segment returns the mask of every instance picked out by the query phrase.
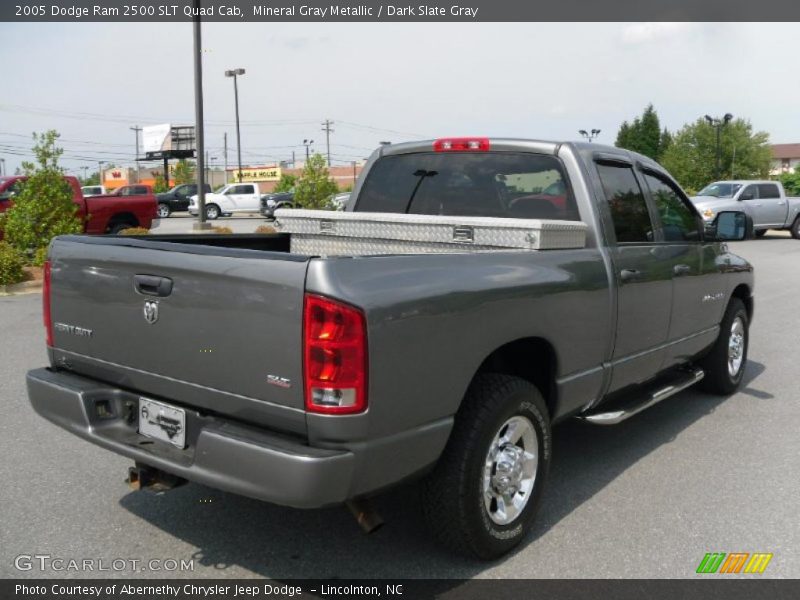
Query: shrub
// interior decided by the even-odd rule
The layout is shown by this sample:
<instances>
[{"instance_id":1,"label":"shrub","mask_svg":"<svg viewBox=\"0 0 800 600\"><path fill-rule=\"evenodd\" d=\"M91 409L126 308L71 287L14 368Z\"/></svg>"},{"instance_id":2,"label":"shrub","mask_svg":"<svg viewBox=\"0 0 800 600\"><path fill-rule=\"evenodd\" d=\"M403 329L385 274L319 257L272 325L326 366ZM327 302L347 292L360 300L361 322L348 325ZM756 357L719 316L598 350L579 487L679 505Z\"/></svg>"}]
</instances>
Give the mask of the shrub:
<instances>
[{"instance_id":1,"label":"shrub","mask_svg":"<svg viewBox=\"0 0 800 600\"><path fill-rule=\"evenodd\" d=\"M121 230L118 235L134 236L145 235L149 234L149 229L141 227L132 227Z\"/></svg>"},{"instance_id":2,"label":"shrub","mask_svg":"<svg viewBox=\"0 0 800 600\"><path fill-rule=\"evenodd\" d=\"M301 176L296 183L294 200L297 205L310 209L333 209L329 199L338 192L338 186L330 177L325 158L317 153L313 153L306 163Z\"/></svg>"},{"instance_id":3,"label":"shrub","mask_svg":"<svg viewBox=\"0 0 800 600\"><path fill-rule=\"evenodd\" d=\"M41 247L36 249L34 253L33 260L33 265L39 267L43 266L47 258L48 251L48 247Z\"/></svg>"},{"instance_id":4,"label":"shrub","mask_svg":"<svg viewBox=\"0 0 800 600\"><path fill-rule=\"evenodd\" d=\"M211 232L221 234L233 234L234 232L232 229L226 226L213 226L210 230Z\"/></svg>"},{"instance_id":5,"label":"shrub","mask_svg":"<svg viewBox=\"0 0 800 600\"><path fill-rule=\"evenodd\" d=\"M270 234L277 233L277 230L273 227L266 225L260 225L255 231L255 233L262 234Z\"/></svg>"},{"instance_id":6,"label":"shrub","mask_svg":"<svg viewBox=\"0 0 800 600\"><path fill-rule=\"evenodd\" d=\"M14 198L14 204L6 213L3 219L3 227L6 241L20 252L29 253L40 258L54 236L58 235L80 233L83 229L81 222L77 215L77 206L73 201L73 192L57 162L64 149L55 146L59 135L56 131L51 130L41 134L34 134L33 152L36 158L36 164L28 162L23 163L24 174L28 177L18 194Z\"/></svg>"},{"instance_id":7,"label":"shrub","mask_svg":"<svg viewBox=\"0 0 800 600\"><path fill-rule=\"evenodd\" d=\"M9 285L23 281L25 277L23 268L25 262L22 255L12 246L6 242L0 240L0 285Z\"/></svg>"}]
</instances>

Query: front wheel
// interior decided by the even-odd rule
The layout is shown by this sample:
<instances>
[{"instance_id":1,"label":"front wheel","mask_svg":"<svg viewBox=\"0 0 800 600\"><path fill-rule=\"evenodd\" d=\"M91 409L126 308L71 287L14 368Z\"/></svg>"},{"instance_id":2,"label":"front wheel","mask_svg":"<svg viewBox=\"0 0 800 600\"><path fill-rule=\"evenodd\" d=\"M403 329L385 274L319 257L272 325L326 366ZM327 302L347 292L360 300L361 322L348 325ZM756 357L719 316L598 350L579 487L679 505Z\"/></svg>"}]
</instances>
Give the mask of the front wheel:
<instances>
[{"instance_id":1,"label":"front wheel","mask_svg":"<svg viewBox=\"0 0 800 600\"><path fill-rule=\"evenodd\" d=\"M167 204L163 203L159 203L157 210L157 216L160 218L168 218L171 213L171 209Z\"/></svg>"},{"instance_id":2,"label":"front wheel","mask_svg":"<svg viewBox=\"0 0 800 600\"><path fill-rule=\"evenodd\" d=\"M720 333L709 354L700 363L706 374L699 386L707 392L719 395L729 395L736 391L741 384L746 366L749 341L749 321L746 308L741 299L733 297L730 301L720 326Z\"/></svg>"},{"instance_id":3,"label":"front wheel","mask_svg":"<svg viewBox=\"0 0 800 600\"><path fill-rule=\"evenodd\" d=\"M455 551L484 559L496 558L510 551L522 540L530 529L540 501L551 459L551 435L549 418L543 398L535 386L521 378L500 374L480 374L472 383L456 416L452 432L442 456L434 470L423 483L423 510L430 529L441 542Z\"/></svg>"},{"instance_id":4,"label":"front wheel","mask_svg":"<svg viewBox=\"0 0 800 600\"><path fill-rule=\"evenodd\" d=\"M218 206L214 204L209 204L211 205L206 206L205 210L206 214L206 218L209 220L215 220L221 215L220 210Z\"/></svg>"}]
</instances>

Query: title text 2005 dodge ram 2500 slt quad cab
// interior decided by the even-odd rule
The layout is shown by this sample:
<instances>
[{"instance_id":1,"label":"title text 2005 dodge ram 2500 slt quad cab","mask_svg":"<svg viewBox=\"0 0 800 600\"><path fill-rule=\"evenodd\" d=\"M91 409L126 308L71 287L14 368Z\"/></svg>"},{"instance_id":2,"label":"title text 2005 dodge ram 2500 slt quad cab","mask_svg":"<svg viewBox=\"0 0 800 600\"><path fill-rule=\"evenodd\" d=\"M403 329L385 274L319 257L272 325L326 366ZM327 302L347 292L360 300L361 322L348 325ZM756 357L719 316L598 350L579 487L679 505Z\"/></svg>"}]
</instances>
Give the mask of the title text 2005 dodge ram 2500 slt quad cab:
<instances>
[{"instance_id":1,"label":"title text 2005 dodge ram 2500 slt quad cab","mask_svg":"<svg viewBox=\"0 0 800 600\"><path fill-rule=\"evenodd\" d=\"M423 477L423 510L434 533L452 548L488 559L505 553L525 537L541 498L551 458L551 425L576 416L598 424L614 424L698 381L712 393L731 394L742 382L753 310L753 267L729 251L723 240L744 238L753 228L744 213L721 213L709 231L683 191L657 163L628 151L593 144L460 138L384 146L372 155L348 210L395 219L496 217L516 223L570 222L587 232L581 248L469 251L470 228L455 227L453 234L466 247L460 252L307 256L290 250L293 234L238 236L59 237L51 245L44 289L44 315L50 366L27 375L30 402L40 415L75 434L137 462L130 476L142 486L181 478L279 504L309 508L345 502L362 507L368 495L414 477Z\"/></svg>"}]
</instances>

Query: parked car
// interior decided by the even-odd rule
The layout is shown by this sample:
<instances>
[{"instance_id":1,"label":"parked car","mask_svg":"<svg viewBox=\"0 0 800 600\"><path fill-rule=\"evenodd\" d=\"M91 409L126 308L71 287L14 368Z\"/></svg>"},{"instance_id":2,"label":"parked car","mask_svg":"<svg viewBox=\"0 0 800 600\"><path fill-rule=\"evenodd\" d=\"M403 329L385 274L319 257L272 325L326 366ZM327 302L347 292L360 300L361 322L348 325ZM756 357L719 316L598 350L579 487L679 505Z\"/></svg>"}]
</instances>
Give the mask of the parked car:
<instances>
[{"instance_id":1,"label":"parked car","mask_svg":"<svg viewBox=\"0 0 800 600\"><path fill-rule=\"evenodd\" d=\"M40 415L73 434L135 461L128 478L133 488L169 487L184 479L285 506L312 508L345 502L369 524L376 517L366 498L399 482L424 477L422 509L431 532L456 551L489 560L504 554L526 537L542 498L553 453L551 426L574 416L597 425L614 425L698 382L710 393L728 395L742 385L753 309L753 267L721 242L746 238L753 224L743 212L719 212L709 230L679 185L661 166L644 156L600 144L480 138L414 142L381 147L371 156L345 213L323 212L307 233L332 250L319 254L291 251L300 235L160 235L140 239L63 236L53 241L45 270L44 301L49 367L27 373L29 401ZM560 208L546 200L511 204L513 194L533 194L554 178L564 181L565 200ZM423 252L433 229L447 234L446 248ZM393 235L398 249L387 253L385 242ZM505 239L512 234L523 247L509 247ZM540 210L557 220L536 220Z\"/></svg>"},{"instance_id":2,"label":"parked car","mask_svg":"<svg viewBox=\"0 0 800 600\"><path fill-rule=\"evenodd\" d=\"M73 191L73 201L78 207L78 215L83 223L86 234L113 234L130 227L141 227L149 229L155 216L156 208L155 197L151 194L135 196L101 195L84 197L78 178L65 175L65 179ZM27 178L22 176L0 178L0 214L13 205L13 199Z\"/></svg>"},{"instance_id":3,"label":"parked car","mask_svg":"<svg viewBox=\"0 0 800 600\"><path fill-rule=\"evenodd\" d=\"M88 197L92 196L103 195L107 193L106 188L101 185L93 185L89 186L82 186L81 189L84 197Z\"/></svg>"},{"instance_id":4,"label":"parked car","mask_svg":"<svg viewBox=\"0 0 800 600\"><path fill-rule=\"evenodd\" d=\"M234 213L241 212L260 212L262 195L257 185L252 183L233 183L225 186L217 192L205 194L205 203L206 219L214 220L221 216L229 216ZM190 198L188 210L194 216L198 215L197 196L193 194Z\"/></svg>"},{"instance_id":5,"label":"parked car","mask_svg":"<svg viewBox=\"0 0 800 600\"><path fill-rule=\"evenodd\" d=\"M159 218L168 218L172 212L178 212L187 211L190 203L190 197L197 194L198 189L196 184L182 184L174 187L167 192L156 194L156 198L158 205L157 209ZM205 184L204 187L206 194L210 194L212 190L210 184Z\"/></svg>"},{"instance_id":6,"label":"parked car","mask_svg":"<svg viewBox=\"0 0 800 600\"><path fill-rule=\"evenodd\" d=\"M336 210L341 211L345 210L346 205L351 196L351 192L343 192L334 195L331 199L331 204Z\"/></svg>"},{"instance_id":7,"label":"parked car","mask_svg":"<svg viewBox=\"0 0 800 600\"><path fill-rule=\"evenodd\" d=\"M737 180L733 181L718 181L707 186L691 199L701 213L706 223L713 223L719 211L730 211L743 212L752 218L756 234L761 237L770 229L789 229L794 239L800 239L800 197L787 197L781 182L766 180Z\"/></svg>"},{"instance_id":8,"label":"parked car","mask_svg":"<svg viewBox=\"0 0 800 600\"><path fill-rule=\"evenodd\" d=\"M274 211L280 208L294 208L294 191L289 191L264 194L261 199L260 213L267 218L274 218Z\"/></svg>"}]
</instances>

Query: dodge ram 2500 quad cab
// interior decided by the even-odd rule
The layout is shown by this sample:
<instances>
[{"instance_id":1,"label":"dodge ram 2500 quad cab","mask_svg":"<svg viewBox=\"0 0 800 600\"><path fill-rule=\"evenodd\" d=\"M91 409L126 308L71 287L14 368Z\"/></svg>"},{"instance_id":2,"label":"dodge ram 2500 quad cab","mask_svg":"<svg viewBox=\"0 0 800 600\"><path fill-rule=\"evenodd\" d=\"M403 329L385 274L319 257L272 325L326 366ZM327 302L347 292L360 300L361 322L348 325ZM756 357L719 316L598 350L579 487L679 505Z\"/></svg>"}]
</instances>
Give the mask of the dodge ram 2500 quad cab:
<instances>
[{"instance_id":1,"label":"dodge ram 2500 quad cab","mask_svg":"<svg viewBox=\"0 0 800 600\"><path fill-rule=\"evenodd\" d=\"M66 236L52 242L45 272L43 309L50 366L27 373L29 400L40 415L80 437L136 461L128 479L135 486L169 486L184 479L286 506L310 508L346 502L370 522L369 496L409 479L422 478L423 510L433 533L453 549L483 558L500 557L525 538L542 497L552 457L551 427L572 416L599 425L613 425L696 383L714 394L732 394L743 380L753 308L753 267L728 249L726 240L744 239L753 228L746 214L720 212L710 229L673 178L655 162L626 150L585 143L456 138L383 146L372 155L345 212L276 211L281 233L265 235L168 235L143 238ZM450 239L441 244L433 238L444 230Z\"/></svg>"}]
</instances>

